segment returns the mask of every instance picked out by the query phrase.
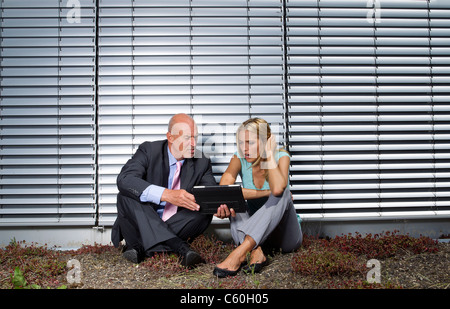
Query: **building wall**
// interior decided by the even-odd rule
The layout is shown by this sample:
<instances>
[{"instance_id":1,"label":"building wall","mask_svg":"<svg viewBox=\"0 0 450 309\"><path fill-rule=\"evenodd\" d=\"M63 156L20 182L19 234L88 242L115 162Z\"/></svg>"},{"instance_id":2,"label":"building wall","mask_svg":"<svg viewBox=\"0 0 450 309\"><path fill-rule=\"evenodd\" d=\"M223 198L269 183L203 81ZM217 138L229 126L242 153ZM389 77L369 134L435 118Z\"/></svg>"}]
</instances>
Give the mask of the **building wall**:
<instances>
[{"instance_id":1,"label":"building wall","mask_svg":"<svg viewBox=\"0 0 450 309\"><path fill-rule=\"evenodd\" d=\"M235 150L234 134L237 126L249 117L262 117L269 122L281 145L292 154L290 180L296 208L307 231L320 226L326 235L341 230L368 229L368 221L394 227L401 222L437 223L436 230L445 233L441 223L449 221L450 113L450 5L448 1L320 0L230 0L225 2L196 0L157 1L79 0L45 0L41 1L3 0L1 4L1 62L0 235L3 242L10 240L11 231L30 239L44 231L79 231L75 239L104 239L103 227L108 229L115 220L116 177L121 167L143 141L164 138L169 118L177 112L190 113L199 124L201 149L211 158L216 179L220 178ZM222 225L213 221L219 232Z\"/></svg>"}]
</instances>

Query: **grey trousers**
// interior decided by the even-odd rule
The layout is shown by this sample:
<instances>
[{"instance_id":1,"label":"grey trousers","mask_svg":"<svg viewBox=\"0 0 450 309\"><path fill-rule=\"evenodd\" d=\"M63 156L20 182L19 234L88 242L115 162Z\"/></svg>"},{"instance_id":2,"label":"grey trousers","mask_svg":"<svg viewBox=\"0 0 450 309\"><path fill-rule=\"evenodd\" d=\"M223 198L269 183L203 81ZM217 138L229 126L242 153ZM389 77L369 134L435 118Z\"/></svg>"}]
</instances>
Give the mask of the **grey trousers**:
<instances>
[{"instance_id":1,"label":"grey trousers","mask_svg":"<svg viewBox=\"0 0 450 309\"><path fill-rule=\"evenodd\" d=\"M256 243L256 247L262 245L268 246L275 249L281 249L282 252L292 252L300 247L303 239L300 224L299 224L289 189L286 188L282 196L276 197L271 194L265 204L251 216L247 213L236 213L236 217L230 217L230 226L232 238L237 245L242 243L246 235L252 237Z\"/></svg>"}]
</instances>

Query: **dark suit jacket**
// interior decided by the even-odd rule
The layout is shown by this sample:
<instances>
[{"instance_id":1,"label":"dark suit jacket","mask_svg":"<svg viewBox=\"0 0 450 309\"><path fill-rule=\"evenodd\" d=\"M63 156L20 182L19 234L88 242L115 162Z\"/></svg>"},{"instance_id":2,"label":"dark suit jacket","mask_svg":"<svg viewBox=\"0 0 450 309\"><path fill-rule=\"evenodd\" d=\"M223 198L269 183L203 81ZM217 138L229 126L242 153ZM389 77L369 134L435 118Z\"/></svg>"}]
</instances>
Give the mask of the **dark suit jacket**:
<instances>
[{"instance_id":1,"label":"dark suit jacket","mask_svg":"<svg viewBox=\"0 0 450 309\"><path fill-rule=\"evenodd\" d=\"M145 189L151 184L168 188L169 163L167 149L168 143L166 139L161 141L145 142L139 146L139 148L133 156L123 167L117 179L117 185L120 192L122 194L140 201L140 196ZM186 159L182 167L180 174L180 188L192 193L193 186L200 185L217 185L213 174L210 160L204 156L201 152L198 152L194 158Z\"/></svg>"}]
</instances>

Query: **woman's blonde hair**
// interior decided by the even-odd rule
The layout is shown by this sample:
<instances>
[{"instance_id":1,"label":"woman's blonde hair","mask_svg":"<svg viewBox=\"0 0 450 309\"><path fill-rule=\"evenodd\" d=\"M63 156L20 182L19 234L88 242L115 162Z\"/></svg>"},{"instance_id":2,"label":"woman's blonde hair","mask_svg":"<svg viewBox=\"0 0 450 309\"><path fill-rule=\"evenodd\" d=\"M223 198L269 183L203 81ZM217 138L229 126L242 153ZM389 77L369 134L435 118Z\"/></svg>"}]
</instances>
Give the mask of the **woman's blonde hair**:
<instances>
[{"instance_id":1,"label":"woman's blonde hair","mask_svg":"<svg viewBox=\"0 0 450 309\"><path fill-rule=\"evenodd\" d=\"M266 120L259 118L250 118L242 123L237 129L236 138L237 146L240 157L244 157L239 146L239 131L246 130L255 134L256 134L261 142L262 150L260 146L260 152L257 158L253 163L251 167L258 165L261 161L266 160L265 152L264 148L267 141L272 135L270 127ZM282 151L287 152L285 149L281 148L276 151ZM267 171L266 173L266 179L267 177Z\"/></svg>"}]
</instances>

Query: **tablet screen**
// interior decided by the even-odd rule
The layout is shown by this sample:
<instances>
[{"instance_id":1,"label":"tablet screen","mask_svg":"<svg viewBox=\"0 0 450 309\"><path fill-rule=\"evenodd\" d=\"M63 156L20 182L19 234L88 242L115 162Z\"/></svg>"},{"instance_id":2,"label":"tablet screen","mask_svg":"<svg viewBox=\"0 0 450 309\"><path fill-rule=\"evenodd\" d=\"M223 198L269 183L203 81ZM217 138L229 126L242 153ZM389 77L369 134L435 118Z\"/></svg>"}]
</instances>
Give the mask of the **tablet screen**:
<instances>
[{"instance_id":1,"label":"tablet screen","mask_svg":"<svg viewBox=\"0 0 450 309\"><path fill-rule=\"evenodd\" d=\"M207 214L214 214L217 212L217 208L222 204L226 204L229 208L233 208L237 212L246 212L246 207L244 197L243 199L242 189L240 185L223 185L221 186L195 186L193 189L193 194L196 200L196 203L200 205L200 212Z\"/></svg>"}]
</instances>

